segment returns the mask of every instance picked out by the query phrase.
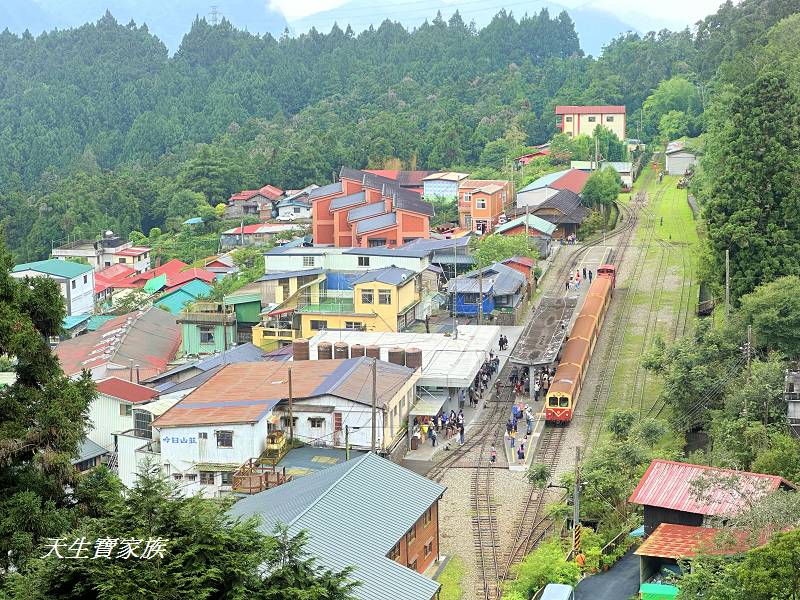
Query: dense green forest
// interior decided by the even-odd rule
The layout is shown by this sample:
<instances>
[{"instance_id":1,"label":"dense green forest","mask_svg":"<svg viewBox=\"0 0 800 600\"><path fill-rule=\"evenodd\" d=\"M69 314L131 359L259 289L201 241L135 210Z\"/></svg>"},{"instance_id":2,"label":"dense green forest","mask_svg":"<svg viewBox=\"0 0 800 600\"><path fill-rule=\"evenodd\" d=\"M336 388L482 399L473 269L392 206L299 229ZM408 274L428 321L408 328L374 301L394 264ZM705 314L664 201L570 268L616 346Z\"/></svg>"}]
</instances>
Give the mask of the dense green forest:
<instances>
[{"instance_id":1,"label":"dense green forest","mask_svg":"<svg viewBox=\"0 0 800 600\"><path fill-rule=\"evenodd\" d=\"M702 107L707 95L705 77L714 71L721 58L757 35L756 29L726 35L738 22L726 7L693 34L688 31L627 35L610 42L599 60L583 57L572 22L566 13L553 17L546 12L518 19L502 11L481 31L455 15L446 23L440 16L412 31L389 21L355 36L349 28L278 39L237 31L227 21L215 26L198 19L172 59L163 44L144 27L117 23L109 13L95 24L38 36L0 33L0 145L0 222L10 247L18 259L40 258L65 237L92 237L109 228L125 235L134 230L145 232L197 212L186 192L202 192L213 206L233 191L269 182L286 188L330 180L341 164L378 167L396 160L408 168L502 167L502 159L519 147L547 141L554 131L553 106L558 103L611 103L628 105L631 134L650 139L658 135L662 117L671 111L683 114L684 134L702 131ZM663 81L675 79L679 82L662 92L660 101L643 106ZM777 20L781 6L760 19Z\"/></svg>"}]
</instances>

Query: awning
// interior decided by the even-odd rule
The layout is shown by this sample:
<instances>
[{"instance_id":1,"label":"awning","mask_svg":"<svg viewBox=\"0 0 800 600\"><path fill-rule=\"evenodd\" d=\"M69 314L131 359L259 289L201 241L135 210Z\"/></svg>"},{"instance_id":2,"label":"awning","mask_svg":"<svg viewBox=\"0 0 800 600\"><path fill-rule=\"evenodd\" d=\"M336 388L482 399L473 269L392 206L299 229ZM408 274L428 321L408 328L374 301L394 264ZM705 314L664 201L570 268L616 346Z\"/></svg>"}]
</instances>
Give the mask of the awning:
<instances>
[{"instance_id":1,"label":"awning","mask_svg":"<svg viewBox=\"0 0 800 600\"><path fill-rule=\"evenodd\" d=\"M229 472L236 471L240 465L233 464L227 463L199 463L195 465L196 470L201 471L224 471Z\"/></svg>"},{"instance_id":2,"label":"awning","mask_svg":"<svg viewBox=\"0 0 800 600\"><path fill-rule=\"evenodd\" d=\"M288 309L283 309L270 311L268 312L268 316L275 316L288 313L294 312L297 308L286 308Z\"/></svg>"},{"instance_id":3,"label":"awning","mask_svg":"<svg viewBox=\"0 0 800 600\"><path fill-rule=\"evenodd\" d=\"M426 398L420 398L411 410L410 413L411 416L425 416L432 417L438 414L444 404L447 400L448 396L430 396Z\"/></svg>"}]
</instances>

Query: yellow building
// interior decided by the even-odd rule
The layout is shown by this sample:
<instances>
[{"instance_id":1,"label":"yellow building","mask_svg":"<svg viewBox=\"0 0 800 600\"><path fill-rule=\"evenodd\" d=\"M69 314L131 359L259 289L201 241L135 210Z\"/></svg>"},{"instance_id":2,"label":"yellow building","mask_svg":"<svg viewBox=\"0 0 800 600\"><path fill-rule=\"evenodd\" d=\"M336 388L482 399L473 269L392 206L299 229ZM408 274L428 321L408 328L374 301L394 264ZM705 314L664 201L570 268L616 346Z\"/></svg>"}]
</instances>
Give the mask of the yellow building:
<instances>
[{"instance_id":1,"label":"yellow building","mask_svg":"<svg viewBox=\"0 0 800 600\"><path fill-rule=\"evenodd\" d=\"M420 300L420 294L415 273L410 270L397 267L389 267L381 269L367 271L353 282L353 296L337 298L332 297L320 299L317 303L311 302L298 308L301 337L311 338L319 330L341 329L386 332L400 331L415 320L415 309Z\"/></svg>"},{"instance_id":2,"label":"yellow building","mask_svg":"<svg viewBox=\"0 0 800 600\"><path fill-rule=\"evenodd\" d=\"M556 106L555 111L557 118L556 127L561 131L571 137L576 137L580 135L586 135L591 136L597 126L601 125L612 131L622 141L626 141L626 106L607 106Z\"/></svg>"}]
</instances>

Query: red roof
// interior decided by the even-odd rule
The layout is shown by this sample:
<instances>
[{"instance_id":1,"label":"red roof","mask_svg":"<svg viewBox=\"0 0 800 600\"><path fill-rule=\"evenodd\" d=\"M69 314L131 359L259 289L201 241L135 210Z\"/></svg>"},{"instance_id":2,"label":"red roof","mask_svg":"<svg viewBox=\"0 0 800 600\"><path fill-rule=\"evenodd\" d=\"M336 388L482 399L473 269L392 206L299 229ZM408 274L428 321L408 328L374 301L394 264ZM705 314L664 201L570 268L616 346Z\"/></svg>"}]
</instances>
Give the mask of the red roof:
<instances>
[{"instance_id":1,"label":"red roof","mask_svg":"<svg viewBox=\"0 0 800 600\"><path fill-rule=\"evenodd\" d=\"M625 114L626 110L625 106L613 105L598 105L584 106L566 105L564 106L556 106L555 110L555 114L559 115L566 114L592 114L596 113L607 114Z\"/></svg>"},{"instance_id":2,"label":"red roof","mask_svg":"<svg viewBox=\"0 0 800 600\"><path fill-rule=\"evenodd\" d=\"M126 249L116 252L116 256L129 256L136 257L151 251L150 247L133 246Z\"/></svg>"},{"instance_id":3,"label":"red roof","mask_svg":"<svg viewBox=\"0 0 800 600\"><path fill-rule=\"evenodd\" d=\"M110 266L96 273L95 274L95 293L100 293L108 288L119 287L127 287L124 280L136 272L134 268L124 264L119 263Z\"/></svg>"},{"instance_id":4,"label":"red roof","mask_svg":"<svg viewBox=\"0 0 800 600\"><path fill-rule=\"evenodd\" d=\"M503 264L510 262L514 262L530 268L532 268L535 264L534 260L528 257L520 256L515 256L502 261Z\"/></svg>"},{"instance_id":5,"label":"red roof","mask_svg":"<svg viewBox=\"0 0 800 600\"><path fill-rule=\"evenodd\" d=\"M167 283L165 289L167 291L171 291L193 280L198 279L210 283L214 281L216 277L215 273L199 268L194 267L190 269L183 271L173 275L167 275Z\"/></svg>"},{"instance_id":6,"label":"red roof","mask_svg":"<svg viewBox=\"0 0 800 600\"><path fill-rule=\"evenodd\" d=\"M277 199L283 195L283 190L274 186L268 184L260 188L258 192L272 200Z\"/></svg>"},{"instance_id":7,"label":"red roof","mask_svg":"<svg viewBox=\"0 0 800 600\"><path fill-rule=\"evenodd\" d=\"M165 274L168 280L172 277L177 276L180 272L189 267L189 265L177 259L172 259L162 265L148 271L142 273L131 278L135 282L139 283L142 285L148 280L159 276Z\"/></svg>"},{"instance_id":8,"label":"red roof","mask_svg":"<svg viewBox=\"0 0 800 600\"><path fill-rule=\"evenodd\" d=\"M793 487L790 483L778 476L753 473L657 459L652 461L630 498L629 502L668 509L712 516L732 516L747 508L749 501L762 497L777 489L782 485ZM715 477L738 477L737 493L723 486L708 491L705 498L696 498L692 493L692 482L703 476L707 476L712 483Z\"/></svg>"},{"instance_id":9,"label":"red roof","mask_svg":"<svg viewBox=\"0 0 800 600\"><path fill-rule=\"evenodd\" d=\"M97 390L105 395L124 400L133 403L149 402L160 395L156 390L116 377L110 377L96 383Z\"/></svg>"},{"instance_id":10,"label":"red roof","mask_svg":"<svg viewBox=\"0 0 800 600\"><path fill-rule=\"evenodd\" d=\"M577 169L571 169L561 177L552 183L550 187L561 190L566 189L578 194L582 192L586 182L590 176L589 172L584 171Z\"/></svg>"},{"instance_id":11,"label":"red roof","mask_svg":"<svg viewBox=\"0 0 800 600\"><path fill-rule=\"evenodd\" d=\"M519 157L514 160L525 165L526 165L534 159L538 157L546 156L550 154L550 150L547 148L541 149L534 152L528 153Z\"/></svg>"},{"instance_id":12,"label":"red roof","mask_svg":"<svg viewBox=\"0 0 800 600\"><path fill-rule=\"evenodd\" d=\"M747 551L756 545L748 540L749 536L745 531L681 525L662 523L656 529L634 553L641 556L675 559L694 557L698 554L713 554L720 555L735 554ZM765 536L761 536L760 540L755 543L760 545L766 541ZM724 531L727 535L717 537Z\"/></svg>"}]
</instances>

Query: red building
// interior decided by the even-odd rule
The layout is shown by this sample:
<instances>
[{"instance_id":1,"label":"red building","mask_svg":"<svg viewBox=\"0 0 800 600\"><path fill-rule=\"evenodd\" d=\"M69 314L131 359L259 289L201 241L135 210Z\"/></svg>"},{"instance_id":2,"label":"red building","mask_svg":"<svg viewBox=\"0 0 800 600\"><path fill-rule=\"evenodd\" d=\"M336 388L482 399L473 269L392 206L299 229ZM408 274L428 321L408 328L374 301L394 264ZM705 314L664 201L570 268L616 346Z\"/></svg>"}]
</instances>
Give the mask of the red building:
<instances>
[{"instance_id":1,"label":"red building","mask_svg":"<svg viewBox=\"0 0 800 600\"><path fill-rule=\"evenodd\" d=\"M434 214L433 205L421 199L420 193L404 188L395 180L368 172L342 167L339 182L317 188L310 193L309 198L312 203L313 237L314 244L347 247L399 246L415 239L429 238L430 218Z\"/></svg>"}]
</instances>

